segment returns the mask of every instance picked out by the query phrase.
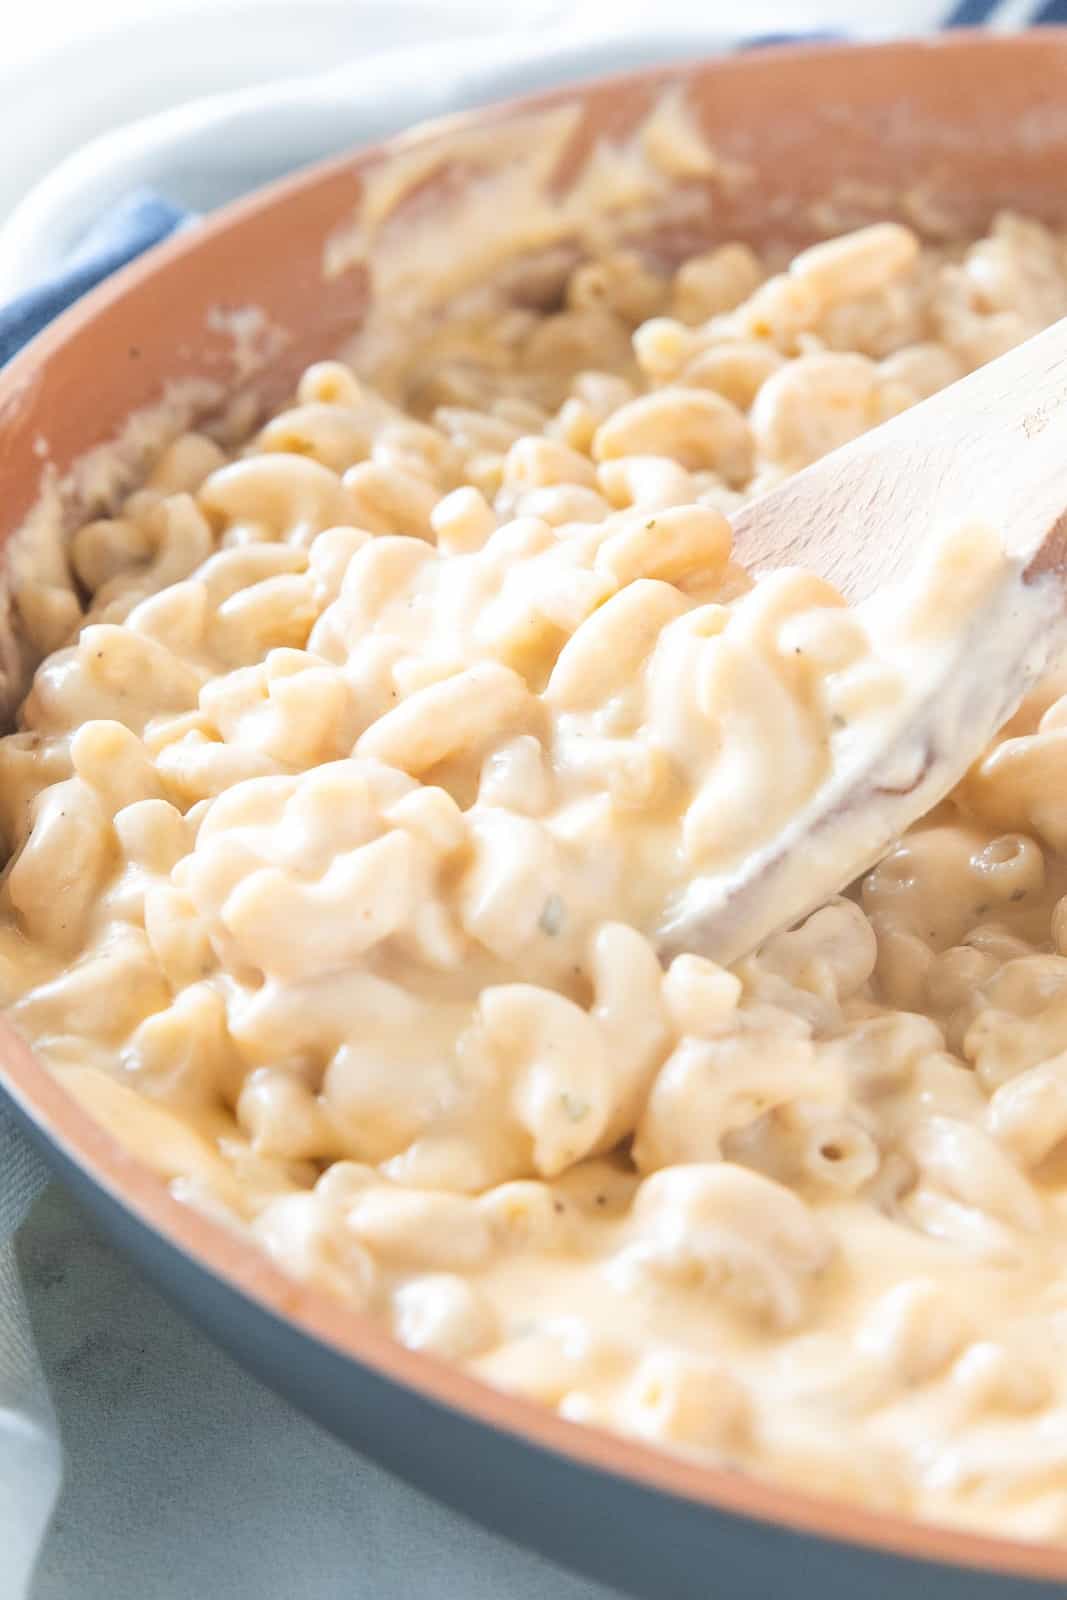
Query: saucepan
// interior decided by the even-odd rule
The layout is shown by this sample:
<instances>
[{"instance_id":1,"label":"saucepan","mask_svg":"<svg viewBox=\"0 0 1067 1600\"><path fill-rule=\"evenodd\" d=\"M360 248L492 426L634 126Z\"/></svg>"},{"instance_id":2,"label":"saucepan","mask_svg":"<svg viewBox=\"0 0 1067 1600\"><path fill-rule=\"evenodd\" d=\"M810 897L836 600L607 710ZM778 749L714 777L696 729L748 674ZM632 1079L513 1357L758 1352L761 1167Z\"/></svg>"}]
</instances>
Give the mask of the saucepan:
<instances>
[{"instance_id":1,"label":"saucepan","mask_svg":"<svg viewBox=\"0 0 1067 1600\"><path fill-rule=\"evenodd\" d=\"M500 195L530 199L530 166L556 138L558 159L542 159L536 204L524 206L522 247L543 269L579 252L590 224L642 231L668 255L736 236L792 250L818 237L895 213L932 238L980 232L1002 206L1067 226L1067 33L1044 29L1038 37L953 36L923 42L785 48L629 75L463 116L311 169L220 212L117 275L57 322L0 375L0 527L8 592L34 574L42 496L66 525L93 511L117 479L144 470L152 430L128 420L179 410L185 422L206 410L246 418L283 399L303 366L335 352L361 330L409 315L415 264L434 260L434 237L491 160ZM642 1444L568 1422L395 1343L378 1327L313 1287L293 1282L223 1226L185 1206L66 1093L8 1025L0 1023L2 1097L33 1143L110 1237L188 1314L255 1373L356 1448L458 1510L589 1575L651 1600L708 1593L755 1599L800 1591L823 1600L920 1594L941 1600L1064 1592L1067 1549L996 1539L889 1516L670 1457ZM596 216L600 191L587 180L596 162L637 182L638 204ZM703 156L687 155L684 137L658 151L648 133L654 113L698 130ZM10 699L22 668L16 633L7 628L0 662ZM477 258L500 265L506 229ZM104 486L92 452L112 444ZM509 189L508 161L528 165Z\"/></svg>"}]
</instances>

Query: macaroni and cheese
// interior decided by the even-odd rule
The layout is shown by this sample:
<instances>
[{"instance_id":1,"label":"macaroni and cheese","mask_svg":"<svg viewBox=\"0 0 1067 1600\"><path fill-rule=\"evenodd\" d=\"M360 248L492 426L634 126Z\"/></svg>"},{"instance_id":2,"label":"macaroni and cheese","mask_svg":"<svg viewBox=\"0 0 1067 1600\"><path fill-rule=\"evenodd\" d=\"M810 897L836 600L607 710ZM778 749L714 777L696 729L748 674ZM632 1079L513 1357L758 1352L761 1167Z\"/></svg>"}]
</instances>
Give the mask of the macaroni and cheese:
<instances>
[{"instance_id":1,"label":"macaroni and cheese","mask_svg":"<svg viewBox=\"0 0 1067 1600\"><path fill-rule=\"evenodd\" d=\"M203 432L177 438L117 514L79 527L68 551L84 613L38 671L14 732L0 742L0 826L9 860L0 891L0 999L61 1080L187 1200L241 1230L287 1269L390 1324L397 1338L560 1410L694 1455L898 1510L1036 1537L1067 1539L1067 701L1049 676L952 794L853 888L727 968L691 952L660 962L656 939L692 877L727 871L776 834L894 714L936 608L905 595L896 609L853 607L809 572L746 573L731 551L732 509L1067 312L1067 243L1035 222L1004 214L977 244L933 247L889 222L776 261L729 242L664 275L639 256L615 253L576 267L558 310L517 307L448 330L375 388L340 361L311 367L291 404L232 457ZM924 583L996 567L997 541L975 529L932 554Z\"/></svg>"}]
</instances>

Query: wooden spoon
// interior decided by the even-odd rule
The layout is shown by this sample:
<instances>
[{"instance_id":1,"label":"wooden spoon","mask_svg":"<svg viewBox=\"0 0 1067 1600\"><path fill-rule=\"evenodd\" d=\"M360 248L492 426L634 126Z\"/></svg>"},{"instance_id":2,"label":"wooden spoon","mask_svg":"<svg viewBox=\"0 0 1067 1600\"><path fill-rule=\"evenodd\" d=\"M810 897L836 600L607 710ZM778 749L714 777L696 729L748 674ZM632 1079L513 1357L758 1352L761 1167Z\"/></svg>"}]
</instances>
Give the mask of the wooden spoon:
<instances>
[{"instance_id":1,"label":"wooden spoon","mask_svg":"<svg viewBox=\"0 0 1067 1600\"><path fill-rule=\"evenodd\" d=\"M728 873L694 879L659 935L663 952L696 951L727 963L746 953L770 933L794 923L873 865L906 829L945 796L1013 712L1056 648L1067 609L1067 318L983 368L822 459L738 513L734 521L735 551L749 569L800 565L830 580L854 603L911 574L937 536L980 522L999 536L1007 557L975 612L953 627L930 672L917 675L914 696L888 744L871 748L850 772L833 777L769 844Z\"/></svg>"}]
</instances>

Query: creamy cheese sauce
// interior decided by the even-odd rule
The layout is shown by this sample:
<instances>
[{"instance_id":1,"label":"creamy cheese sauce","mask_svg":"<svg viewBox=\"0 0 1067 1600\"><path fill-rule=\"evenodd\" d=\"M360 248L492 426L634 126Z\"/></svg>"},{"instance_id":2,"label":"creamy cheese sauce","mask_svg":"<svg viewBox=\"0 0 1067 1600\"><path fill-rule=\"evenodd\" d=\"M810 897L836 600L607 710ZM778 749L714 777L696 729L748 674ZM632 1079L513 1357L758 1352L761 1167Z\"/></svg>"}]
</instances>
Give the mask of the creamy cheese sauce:
<instances>
[{"instance_id":1,"label":"creamy cheese sauce","mask_svg":"<svg viewBox=\"0 0 1067 1600\"><path fill-rule=\"evenodd\" d=\"M751 578L733 559L728 514L742 502L1067 312L1067 246L1037 223L1003 215L977 244L932 248L890 222L815 247L782 268L730 243L665 274L637 254L607 253L574 269L557 312L513 308L450 325L370 384L338 361L309 369L292 404L233 457L196 432L178 438L119 512L77 530L69 558L86 604L37 673L14 734L0 742L0 824L9 858L0 890L0 997L61 1080L190 1202L221 1216L289 1270L387 1321L398 1337L561 1410L692 1454L911 1513L1036 1537L1067 1538L1067 704L1050 676L951 795L854 888L726 969L691 953L661 964L656 943L692 881L730 874L888 738L952 627L964 627L1004 568L996 529L931 530L931 555L910 589L851 609L823 579L791 570Z\"/></svg>"}]
</instances>

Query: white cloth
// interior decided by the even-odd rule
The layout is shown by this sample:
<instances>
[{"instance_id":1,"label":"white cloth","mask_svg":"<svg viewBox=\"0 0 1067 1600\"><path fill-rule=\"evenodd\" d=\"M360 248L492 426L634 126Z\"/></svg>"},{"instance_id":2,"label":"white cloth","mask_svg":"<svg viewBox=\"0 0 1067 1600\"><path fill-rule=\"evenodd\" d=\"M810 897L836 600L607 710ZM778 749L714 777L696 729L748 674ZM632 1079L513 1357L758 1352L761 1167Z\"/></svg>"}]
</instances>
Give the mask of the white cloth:
<instances>
[{"instance_id":1,"label":"white cloth","mask_svg":"<svg viewBox=\"0 0 1067 1600\"><path fill-rule=\"evenodd\" d=\"M60 1448L52 1409L34 1349L14 1254L14 1235L46 1181L45 1170L0 1111L0 1550L11 1592L16 1600L26 1585L43 1531L51 1514L60 1479Z\"/></svg>"},{"instance_id":2,"label":"white cloth","mask_svg":"<svg viewBox=\"0 0 1067 1600\"><path fill-rule=\"evenodd\" d=\"M433 115L561 81L712 50L725 43L738 11L723 0L657 0L651 29L647 0L516 0L506 9L486 0L240 0L209 8L173 1L170 14L128 14L123 26L68 40L45 55L0 67L4 145L21 153L0 175L0 302L61 262L100 212L138 183L147 183L185 208L206 209L287 170ZM0 1114L0 1578L3 1600L23 1600L32 1560L58 1491L61 1459L56 1426L30 1336L11 1241L43 1181L40 1167ZM801 0L748 0L743 16L747 34L834 28L866 33L912 32L939 25L950 10L947 0L830 0L816 9ZM296 1592L320 1592L312 1567L302 1583L281 1569L274 1592L265 1568L254 1592L264 1600L286 1600ZM118 1591L106 1573L97 1584L89 1561L64 1600L103 1600ZM1021 0L990 1L990 25L1024 23L1036 7ZM168 1449L150 1405L139 1420L161 1475ZM203 1395L193 1391L171 1411L177 1425L197 1427ZM274 1450L280 1460L300 1432L279 1422ZM104 1327L126 1308L95 1305ZM96 1481L107 1492L107 1454L103 1446ZM464 1596L491 1592L472 1581L453 1589ZM481 1547L464 1531L459 1544L476 1554ZM94 1528L79 1530L83 1547L90 1550ZM162 1590L146 1573L141 1594ZM402 1492L376 1479L377 1493ZM580 1591L562 1578L559 1595ZM281 1473L280 1516L288 1504ZM43 13L60 0L36 0ZM153 1470L150 1448L141 1474Z\"/></svg>"}]
</instances>

